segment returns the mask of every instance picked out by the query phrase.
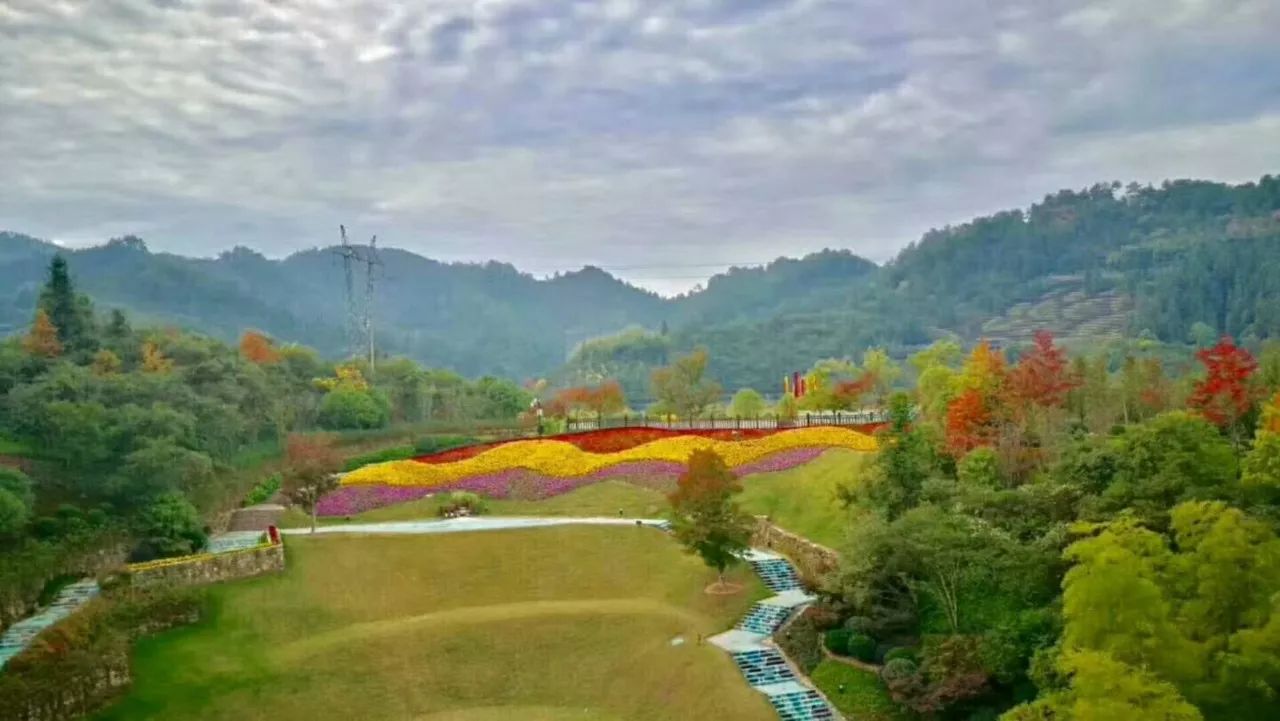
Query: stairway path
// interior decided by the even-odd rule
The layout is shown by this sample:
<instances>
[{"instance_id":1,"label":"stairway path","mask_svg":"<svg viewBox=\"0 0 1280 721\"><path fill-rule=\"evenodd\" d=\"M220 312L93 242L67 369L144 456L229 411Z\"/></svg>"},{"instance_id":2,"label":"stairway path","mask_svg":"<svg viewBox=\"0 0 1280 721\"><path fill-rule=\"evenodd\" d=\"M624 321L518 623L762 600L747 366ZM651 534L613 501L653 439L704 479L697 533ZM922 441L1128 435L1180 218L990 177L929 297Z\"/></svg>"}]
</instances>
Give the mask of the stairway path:
<instances>
[{"instance_id":1,"label":"stairway path","mask_svg":"<svg viewBox=\"0 0 1280 721\"><path fill-rule=\"evenodd\" d=\"M51 604L36 614L14 624L8 628L0 638L0 670L6 665L8 661L25 649L40 632L73 613L98 594L99 588L95 579L85 579L67 586L58 593Z\"/></svg>"},{"instance_id":2,"label":"stairway path","mask_svg":"<svg viewBox=\"0 0 1280 721\"><path fill-rule=\"evenodd\" d=\"M799 678L783 654L773 644L771 635L794 614L813 601L813 597L804 592L796 570L786 558L766 551L751 548L743 557L776 595L756 603L732 630L713 637L709 641L728 652L750 685L766 696L783 721L808 721L840 718L821 695Z\"/></svg>"}]
</instances>

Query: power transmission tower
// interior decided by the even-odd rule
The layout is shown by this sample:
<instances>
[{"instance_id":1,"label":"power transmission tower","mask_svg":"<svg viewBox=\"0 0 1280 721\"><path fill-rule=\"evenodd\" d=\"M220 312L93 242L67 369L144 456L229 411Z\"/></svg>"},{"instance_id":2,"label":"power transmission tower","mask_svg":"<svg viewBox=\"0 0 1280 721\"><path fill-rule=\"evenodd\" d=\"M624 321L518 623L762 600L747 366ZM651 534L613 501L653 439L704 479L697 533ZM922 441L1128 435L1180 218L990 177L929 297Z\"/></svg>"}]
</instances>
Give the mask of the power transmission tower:
<instances>
[{"instance_id":1,"label":"power transmission tower","mask_svg":"<svg viewBox=\"0 0 1280 721\"><path fill-rule=\"evenodd\" d=\"M360 352L360 323L356 297L355 296L353 262L361 260L359 250L350 244L344 225L340 225L341 246L332 251L342 259L345 284L345 333L349 356L356 357Z\"/></svg>"},{"instance_id":2,"label":"power transmission tower","mask_svg":"<svg viewBox=\"0 0 1280 721\"><path fill-rule=\"evenodd\" d=\"M381 268L383 264L378 256L376 247L377 237L373 235L364 259L366 266L366 290L363 323L371 377L376 375L376 357L374 321L373 317L374 307L376 268Z\"/></svg>"}]
</instances>

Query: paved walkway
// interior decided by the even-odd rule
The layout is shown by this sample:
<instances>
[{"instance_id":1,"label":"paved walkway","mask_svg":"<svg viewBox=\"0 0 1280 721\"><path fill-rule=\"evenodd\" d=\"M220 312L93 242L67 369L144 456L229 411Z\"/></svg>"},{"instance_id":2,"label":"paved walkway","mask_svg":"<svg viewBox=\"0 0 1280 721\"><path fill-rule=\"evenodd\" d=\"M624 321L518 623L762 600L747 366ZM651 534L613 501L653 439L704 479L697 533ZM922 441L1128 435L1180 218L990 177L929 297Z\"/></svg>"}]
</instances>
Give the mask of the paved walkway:
<instances>
[{"instance_id":1,"label":"paved walkway","mask_svg":"<svg viewBox=\"0 0 1280 721\"><path fill-rule=\"evenodd\" d=\"M810 721L838 719L838 715L822 695L808 685L806 680L794 670L789 662L773 643L771 635L793 615L813 601L814 597L806 594L794 569L785 557L758 549L750 549L742 556L776 594L755 604L734 629L710 638L710 642L728 652L750 685L768 698L783 721Z\"/></svg>"},{"instance_id":2,"label":"paved walkway","mask_svg":"<svg viewBox=\"0 0 1280 721\"><path fill-rule=\"evenodd\" d=\"M316 534L424 534L535 528L569 525L641 526L665 529L669 523L662 519L634 519L611 517L505 517L481 516L439 520L400 521L371 523L358 523L323 526L317 527ZM310 535L310 527L281 529L282 533L288 535Z\"/></svg>"}]
</instances>

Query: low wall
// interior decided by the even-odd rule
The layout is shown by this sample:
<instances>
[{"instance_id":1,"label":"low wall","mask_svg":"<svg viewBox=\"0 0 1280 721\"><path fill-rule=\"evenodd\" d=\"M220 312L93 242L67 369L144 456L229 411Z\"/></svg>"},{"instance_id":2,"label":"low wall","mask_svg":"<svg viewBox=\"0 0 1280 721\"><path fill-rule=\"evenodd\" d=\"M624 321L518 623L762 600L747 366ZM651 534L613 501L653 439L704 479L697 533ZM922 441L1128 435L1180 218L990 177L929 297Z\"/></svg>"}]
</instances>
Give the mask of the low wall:
<instances>
[{"instance_id":1,"label":"low wall","mask_svg":"<svg viewBox=\"0 0 1280 721\"><path fill-rule=\"evenodd\" d=\"M253 548L214 554L200 554L127 566L133 584L144 586L159 583L179 585L198 585L252 577L268 573L282 572L285 568L285 558L283 544L263 544Z\"/></svg>"},{"instance_id":2,"label":"low wall","mask_svg":"<svg viewBox=\"0 0 1280 721\"><path fill-rule=\"evenodd\" d=\"M820 585L826 577L837 570L839 562L838 553L832 549L813 542L779 527L772 523L767 517L759 516L752 534L751 545L757 548L767 549L785 556L790 559L804 581L814 586Z\"/></svg>"}]
</instances>

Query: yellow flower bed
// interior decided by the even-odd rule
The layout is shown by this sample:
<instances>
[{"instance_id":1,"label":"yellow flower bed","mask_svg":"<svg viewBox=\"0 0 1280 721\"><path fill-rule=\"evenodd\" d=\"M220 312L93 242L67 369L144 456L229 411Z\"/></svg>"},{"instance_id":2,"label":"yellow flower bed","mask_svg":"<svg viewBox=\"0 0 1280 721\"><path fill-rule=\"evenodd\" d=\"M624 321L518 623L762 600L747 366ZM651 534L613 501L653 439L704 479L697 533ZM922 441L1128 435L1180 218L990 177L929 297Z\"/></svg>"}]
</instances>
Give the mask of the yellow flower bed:
<instances>
[{"instance_id":1,"label":"yellow flower bed","mask_svg":"<svg viewBox=\"0 0 1280 721\"><path fill-rule=\"evenodd\" d=\"M861 451L874 451L877 443L870 435L839 427L813 427L784 431L761 438L738 441L724 441L695 436L681 436L658 440L620 452L600 454L584 451L569 443L552 440L519 441L501 445L471 458L450 463L429 464L412 461L395 461L366 466L344 475L342 485L375 484L429 486L449 484L474 476L521 468L556 477L570 477L588 474L616 464L640 461L662 461L685 462L694 450L708 449L717 452L730 467L742 466L777 452L801 448L845 448Z\"/></svg>"}]
</instances>

